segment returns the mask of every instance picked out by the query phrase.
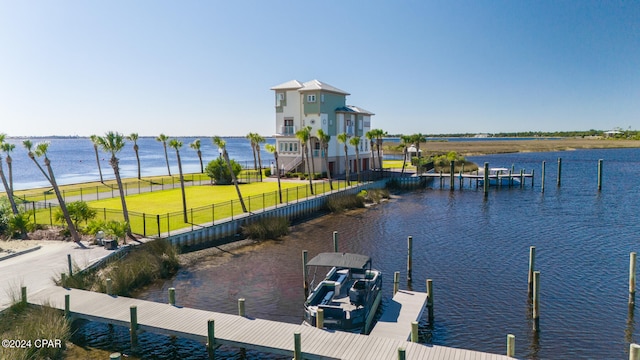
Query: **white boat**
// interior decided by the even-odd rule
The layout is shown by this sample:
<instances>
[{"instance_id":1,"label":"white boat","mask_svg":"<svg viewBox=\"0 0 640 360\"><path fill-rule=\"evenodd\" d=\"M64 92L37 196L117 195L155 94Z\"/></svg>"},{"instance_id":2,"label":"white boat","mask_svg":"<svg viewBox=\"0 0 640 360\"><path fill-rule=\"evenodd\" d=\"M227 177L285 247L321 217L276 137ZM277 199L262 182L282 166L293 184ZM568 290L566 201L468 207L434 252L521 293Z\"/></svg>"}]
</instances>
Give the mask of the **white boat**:
<instances>
[{"instance_id":1,"label":"white boat","mask_svg":"<svg viewBox=\"0 0 640 360\"><path fill-rule=\"evenodd\" d=\"M371 268L371 258L365 255L346 253L322 253L307 262L307 266L314 267L316 272L319 267L327 267L331 268L323 279L314 287L314 280L309 287L313 289L305 301L304 323L311 326L316 326L318 308L322 309L324 316L324 327L328 329L368 334L376 312L381 300L382 272Z\"/></svg>"},{"instance_id":2,"label":"white boat","mask_svg":"<svg viewBox=\"0 0 640 360\"><path fill-rule=\"evenodd\" d=\"M489 176L489 186L495 186L499 185L501 186L520 185L520 179L518 175L511 173L510 169L506 168L490 168L488 176ZM480 175L484 175L484 170L481 168L478 173ZM484 179L480 179L478 184L482 185L484 183Z\"/></svg>"}]
</instances>

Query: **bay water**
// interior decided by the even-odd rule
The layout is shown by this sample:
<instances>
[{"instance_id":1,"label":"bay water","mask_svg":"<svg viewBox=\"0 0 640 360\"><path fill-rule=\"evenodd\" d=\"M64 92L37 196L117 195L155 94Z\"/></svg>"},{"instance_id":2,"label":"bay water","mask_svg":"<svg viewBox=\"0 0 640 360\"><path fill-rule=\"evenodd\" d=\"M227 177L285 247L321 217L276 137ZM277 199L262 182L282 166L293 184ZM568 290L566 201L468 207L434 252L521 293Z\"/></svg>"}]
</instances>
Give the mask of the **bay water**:
<instances>
[{"instance_id":1,"label":"bay water","mask_svg":"<svg viewBox=\"0 0 640 360\"><path fill-rule=\"evenodd\" d=\"M425 292L427 278L433 279L435 318L433 325L423 318L420 323L420 342L505 354L507 333L516 335L516 357L531 359L627 359L629 343L638 341L638 325L627 304L628 294L629 252L640 250L640 148L557 152L504 154L468 158L479 164L489 162L491 167L513 167L536 171L534 185L527 181L523 188L492 188L486 198L481 190L467 184L463 190L441 189L437 180L427 189L400 193L391 200L363 211L323 216L295 226L291 235L280 241L269 241L231 250L220 255L201 258L197 263L181 270L175 278L153 285L137 297L166 303L168 287L176 287L179 306L236 314L238 298L246 298L247 313L251 316L293 323L302 322L303 307L301 252L308 249L310 256L332 249L332 231L338 231L341 251L371 255L374 266L384 272L382 309L391 301L393 271L401 271L401 287ZM167 359L206 359L204 345L189 341L149 334L144 347L147 355ZM537 246L536 270L541 272L540 333L532 331L531 306L527 290L529 246ZM105 338L124 350L128 347L126 329L119 336L98 324L84 324L77 333L88 345L102 346ZM223 358L279 358L275 356L230 348L222 348L216 353ZM406 281L407 236L413 236L413 283ZM597 190L597 162L604 159L603 189ZM541 161L546 161L545 192L541 191ZM558 158L562 158L561 186L556 186Z\"/></svg>"}]
</instances>

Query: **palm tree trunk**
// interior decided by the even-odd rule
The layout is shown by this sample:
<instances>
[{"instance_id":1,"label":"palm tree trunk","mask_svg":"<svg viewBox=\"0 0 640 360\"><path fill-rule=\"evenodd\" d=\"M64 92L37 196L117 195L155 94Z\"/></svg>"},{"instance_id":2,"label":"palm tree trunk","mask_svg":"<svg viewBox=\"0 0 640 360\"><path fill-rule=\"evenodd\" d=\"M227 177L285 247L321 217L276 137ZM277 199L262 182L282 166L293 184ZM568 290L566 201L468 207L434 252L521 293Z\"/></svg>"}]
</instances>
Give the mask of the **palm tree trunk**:
<instances>
[{"instance_id":1,"label":"palm tree trunk","mask_svg":"<svg viewBox=\"0 0 640 360\"><path fill-rule=\"evenodd\" d=\"M258 169L257 168L257 164L256 151L255 143L252 142L252 149L254 165L254 170Z\"/></svg>"},{"instance_id":2,"label":"palm tree trunk","mask_svg":"<svg viewBox=\"0 0 640 360\"><path fill-rule=\"evenodd\" d=\"M139 149L137 145L136 146L135 144L134 149L136 155L137 165L137 174L138 180L141 180L141 170L139 154Z\"/></svg>"},{"instance_id":3,"label":"palm tree trunk","mask_svg":"<svg viewBox=\"0 0 640 360\"><path fill-rule=\"evenodd\" d=\"M324 150L324 155L326 168L328 180L329 180L330 188L332 191L333 189L333 187L331 175L329 167L328 152L328 148L327 146L323 146Z\"/></svg>"},{"instance_id":4,"label":"palm tree trunk","mask_svg":"<svg viewBox=\"0 0 640 360\"><path fill-rule=\"evenodd\" d=\"M131 231L131 227L126 202L124 190L120 176L118 163L119 163L118 159L113 156L110 161L112 167L114 171L114 174L116 178L117 184L119 191L123 213L124 221L126 222L127 230L127 234L130 238L135 239Z\"/></svg>"},{"instance_id":5,"label":"palm tree trunk","mask_svg":"<svg viewBox=\"0 0 640 360\"><path fill-rule=\"evenodd\" d=\"M306 164L308 175L310 187L310 191L312 195L314 195L314 191L313 186L311 171L311 165L309 161L309 154L308 147L306 144L304 147L304 152L306 156L307 162Z\"/></svg>"},{"instance_id":6,"label":"palm tree trunk","mask_svg":"<svg viewBox=\"0 0 640 360\"><path fill-rule=\"evenodd\" d=\"M232 180L236 189L241 206L244 213L248 212L247 211L243 198L240 191L237 178L234 172L233 171L226 149L223 150L223 155L225 162L226 162L232 178Z\"/></svg>"},{"instance_id":7,"label":"palm tree trunk","mask_svg":"<svg viewBox=\"0 0 640 360\"><path fill-rule=\"evenodd\" d=\"M282 194L279 169L279 163L278 154L276 150L274 153L274 154L276 166L276 173L278 184L279 200L282 205Z\"/></svg>"},{"instance_id":8,"label":"palm tree trunk","mask_svg":"<svg viewBox=\"0 0 640 360\"><path fill-rule=\"evenodd\" d=\"M203 162L202 158L202 154L201 150L198 150L197 152L199 159L201 169L201 173L204 173Z\"/></svg>"},{"instance_id":9,"label":"palm tree trunk","mask_svg":"<svg viewBox=\"0 0 640 360\"><path fill-rule=\"evenodd\" d=\"M345 143L344 147L345 155L345 173L348 187L350 185L349 170L349 163L348 154L348 150L346 142Z\"/></svg>"},{"instance_id":10,"label":"palm tree trunk","mask_svg":"<svg viewBox=\"0 0 640 360\"><path fill-rule=\"evenodd\" d=\"M94 145L94 149L95 155L100 177L100 182L102 183L104 182L103 177L103 173L102 175L100 160L99 161L98 147L95 143Z\"/></svg>"},{"instance_id":11,"label":"palm tree trunk","mask_svg":"<svg viewBox=\"0 0 640 360\"><path fill-rule=\"evenodd\" d=\"M45 164L48 170L50 182L53 188L59 203L62 212L68 227L70 233L74 241L75 242L81 245L80 241L80 237L71 218L67 209L64 201L61 195L55 179L53 171L48 158L45 158Z\"/></svg>"},{"instance_id":12,"label":"palm tree trunk","mask_svg":"<svg viewBox=\"0 0 640 360\"><path fill-rule=\"evenodd\" d=\"M187 210L186 199L184 181L182 169L181 164L181 159L178 151L176 150L179 172L181 188L182 196L183 209L184 221L186 223L188 223Z\"/></svg>"},{"instance_id":13,"label":"palm tree trunk","mask_svg":"<svg viewBox=\"0 0 640 360\"><path fill-rule=\"evenodd\" d=\"M0 165L0 176L2 180L3 185L5 189L10 202L11 208L14 215L18 214L18 211L17 206L13 197L11 189L9 186L1 164Z\"/></svg>"},{"instance_id":14,"label":"palm tree trunk","mask_svg":"<svg viewBox=\"0 0 640 360\"><path fill-rule=\"evenodd\" d=\"M313 155L314 150L311 146L311 139L309 139L309 152L311 155L312 161L311 159L312 175L312 180L315 176L315 164L314 153Z\"/></svg>"},{"instance_id":15,"label":"palm tree trunk","mask_svg":"<svg viewBox=\"0 0 640 360\"><path fill-rule=\"evenodd\" d=\"M401 175L404 175L406 165L407 151L407 147L405 146L403 150L403 165L401 173Z\"/></svg>"},{"instance_id":16,"label":"palm tree trunk","mask_svg":"<svg viewBox=\"0 0 640 360\"><path fill-rule=\"evenodd\" d=\"M261 183L263 179L262 174L262 164L260 152L260 145L258 144L256 144L256 148L258 160L258 162L259 176Z\"/></svg>"},{"instance_id":17,"label":"palm tree trunk","mask_svg":"<svg viewBox=\"0 0 640 360\"><path fill-rule=\"evenodd\" d=\"M357 177L357 181L359 184L361 179L360 176L360 167L359 152L357 146L357 144L355 148L356 160L356 165Z\"/></svg>"},{"instance_id":18,"label":"palm tree trunk","mask_svg":"<svg viewBox=\"0 0 640 360\"><path fill-rule=\"evenodd\" d=\"M163 142L163 144L165 156L166 163L168 171L168 175L171 176L171 173L169 163L167 149L166 142Z\"/></svg>"}]
</instances>

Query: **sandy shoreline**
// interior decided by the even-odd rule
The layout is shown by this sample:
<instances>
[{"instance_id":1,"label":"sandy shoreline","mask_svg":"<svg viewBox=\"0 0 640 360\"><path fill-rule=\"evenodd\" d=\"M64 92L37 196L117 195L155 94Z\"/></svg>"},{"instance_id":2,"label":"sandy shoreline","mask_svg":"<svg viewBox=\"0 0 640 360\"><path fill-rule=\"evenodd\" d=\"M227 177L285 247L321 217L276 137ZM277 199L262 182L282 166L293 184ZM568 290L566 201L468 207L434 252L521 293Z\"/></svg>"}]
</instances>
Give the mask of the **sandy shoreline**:
<instances>
[{"instance_id":1,"label":"sandy shoreline","mask_svg":"<svg viewBox=\"0 0 640 360\"><path fill-rule=\"evenodd\" d=\"M482 141L430 141L421 144L420 148L424 154L430 155L434 153L445 153L453 151L465 156L471 156L506 153L564 151L580 149L634 148L640 148L640 140L617 140L586 138L567 138L563 139L545 140L547 139L534 140L498 140L494 141L490 140ZM385 143L385 153L402 153L389 150L389 148L399 144L397 143Z\"/></svg>"}]
</instances>

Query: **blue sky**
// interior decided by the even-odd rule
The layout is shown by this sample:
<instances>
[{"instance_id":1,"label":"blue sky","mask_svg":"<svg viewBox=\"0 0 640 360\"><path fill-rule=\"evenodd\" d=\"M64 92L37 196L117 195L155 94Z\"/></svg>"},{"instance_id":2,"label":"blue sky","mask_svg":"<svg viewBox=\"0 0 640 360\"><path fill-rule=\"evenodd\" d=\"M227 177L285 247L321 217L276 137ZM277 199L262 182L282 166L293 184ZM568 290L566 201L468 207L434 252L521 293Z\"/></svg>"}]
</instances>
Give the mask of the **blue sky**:
<instances>
[{"instance_id":1,"label":"blue sky","mask_svg":"<svg viewBox=\"0 0 640 360\"><path fill-rule=\"evenodd\" d=\"M294 79L302 81L317 79L352 93L346 101L375 113L372 126L394 133L467 133L640 128L640 1L347 1L327 0L319 2L289 1L29 1L0 0L0 131L12 136L80 135L101 134L109 130L144 135L244 135L250 131L268 135L275 133L274 95L270 87Z\"/></svg>"}]
</instances>

